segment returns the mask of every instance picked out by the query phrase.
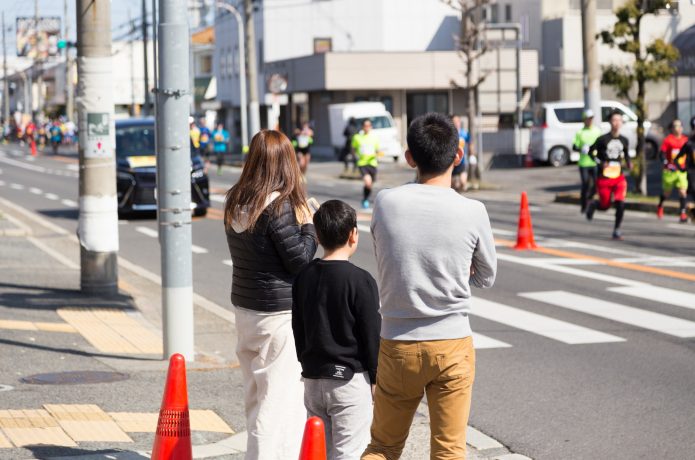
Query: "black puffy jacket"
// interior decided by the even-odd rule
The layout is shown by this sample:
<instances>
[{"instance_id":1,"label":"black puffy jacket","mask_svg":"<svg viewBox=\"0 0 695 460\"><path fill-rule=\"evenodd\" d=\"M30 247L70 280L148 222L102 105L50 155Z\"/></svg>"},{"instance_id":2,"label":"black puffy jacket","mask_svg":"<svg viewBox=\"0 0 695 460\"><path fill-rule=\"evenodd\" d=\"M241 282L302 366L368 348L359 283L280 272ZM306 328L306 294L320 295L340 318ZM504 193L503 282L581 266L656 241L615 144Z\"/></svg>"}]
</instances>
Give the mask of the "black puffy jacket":
<instances>
[{"instance_id":1,"label":"black puffy jacket","mask_svg":"<svg viewBox=\"0 0 695 460\"><path fill-rule=\"evenodd\" d=\"M231 301L234 306L262 312L290 311L292 307L292 284L297 273L314 258L317 248L317 240L313 224L298 225L294 211L289 202L284 202L277 215L273 215L267 210L260 216L252 232L247 229L241 230L238 224L226 231L228 245L233 263L233 275Z\"/></svg>"}]
</instances>

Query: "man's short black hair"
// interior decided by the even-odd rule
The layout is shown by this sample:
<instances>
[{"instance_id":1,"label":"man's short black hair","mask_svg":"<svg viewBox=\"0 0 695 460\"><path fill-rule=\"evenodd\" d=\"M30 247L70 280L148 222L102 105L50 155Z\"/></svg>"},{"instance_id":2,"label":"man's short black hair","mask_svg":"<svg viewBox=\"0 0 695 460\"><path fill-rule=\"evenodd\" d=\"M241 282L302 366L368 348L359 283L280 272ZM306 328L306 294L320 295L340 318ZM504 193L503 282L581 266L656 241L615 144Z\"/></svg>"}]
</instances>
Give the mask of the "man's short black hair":
<instances>
[{"instance_id":1,"label":"man's short black hair","mask_svg":"<svg viewBox=\"0 0 695 460\"><path fill-rule=\"evenodd\" d=\"M341 247L347 244L350 234L357 225L356 214L355 210L345 202L338 200L329 200L322 204L313 216L313 220L320 244L327 250L333 250Z\"/></svg>"},{"instance_id":2,"label":"man's short black hair","mask_svg":"<svg viewBox=\"0 0 695 460\"><path fill-rule=\"evenodd\" d=\"M617 115L621 117L622 120L623 114L624 113L619 110L616 109L611 112L609 117L608 119L609 121L612 120L613 116L615 116Z\"/></svg>"},{"instance_id":3,"label":"man's short black hair","mask_svg":"<svg viewBox=\"0 0 695 460\"><path fill-rule=\"evenodd\" d=\"M427 113L414 119L410 124L407 135L408 148L420 172L426 174L440 174L444 172L453 164L459 145L458 133L451 119L440 113Z\"/></svg>"}]
</instances>

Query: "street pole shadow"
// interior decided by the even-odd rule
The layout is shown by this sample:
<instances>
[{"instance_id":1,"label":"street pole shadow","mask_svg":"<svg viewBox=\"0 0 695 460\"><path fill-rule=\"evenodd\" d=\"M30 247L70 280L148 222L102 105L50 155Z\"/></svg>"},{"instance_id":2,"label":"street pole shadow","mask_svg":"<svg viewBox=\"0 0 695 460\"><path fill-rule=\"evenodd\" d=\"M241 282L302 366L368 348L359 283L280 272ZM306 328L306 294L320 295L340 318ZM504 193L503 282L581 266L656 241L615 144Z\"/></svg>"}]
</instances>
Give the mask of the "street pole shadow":
<instances>
[{"instance_id":1,"label":"street pole shadow","mask_svg":"<svg viewBox=\"0 0 695 460\"><path fill-rule=\"evenodd\" d=\"M133 305L133 300L130 295L118 294L111 296L91 296L83 294L80 290L47 287L37 285L0 282L0 308L54 310L66 307L104 307L121 309L125 311L136 311Z\"/></svg>"},{"instance_id":2,"label":"street pole shadow","mask_svg":"<svg viewBox=\"0 0 695 460\"><path fill-rule=\"evenodd\" d=\"M45 460L65 460L77 458L85 460L109 459L110 460L137 460L148 459L149 457L137 452L127 451L116 449L90 450L70 447L39 445L32 445L28 446L23 446L23 448L31 451L35 458Z\"/></svg>"}]
</instances>

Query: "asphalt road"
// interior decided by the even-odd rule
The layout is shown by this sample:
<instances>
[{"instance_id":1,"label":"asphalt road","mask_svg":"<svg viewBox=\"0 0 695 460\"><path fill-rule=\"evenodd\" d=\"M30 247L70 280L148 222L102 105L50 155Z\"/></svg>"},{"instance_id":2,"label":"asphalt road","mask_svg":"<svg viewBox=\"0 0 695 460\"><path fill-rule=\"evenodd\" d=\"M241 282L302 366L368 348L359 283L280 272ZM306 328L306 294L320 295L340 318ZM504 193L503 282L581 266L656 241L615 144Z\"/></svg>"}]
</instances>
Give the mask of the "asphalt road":
<instances>
[{"instance_id":1,"label":"asphalt road","mask_svg":"<svg viewBox=\"0 0 695 460\"><path fill-rule=\"evenodd\" d=\"M491 290L476 291L472 324L478 349L476 382L470 423L515 451L537 459L580 459L691 458L695 449L695 394L692 390L695 374L695 224L679 225L674 217L658 221L650 215L628 211L623 228L626 241L611 242L612 211L598 215L594 222L587 222L575 206L552 204L553 192L578 187L578 175L573 167L559 169L541 168L489 172L485 179L501 188L475 192L468 196L486 203L499 244L499 277ZM0 147L0 196L39 214L70 231L76 230L77 161L69 156L28 158L14 146ZM221 218L223 194L238 178L239 169L227 168L221 176L211 175L214 203L208 217L194 220L193 231L194 291L229 310L229 290L232 270ZM159 273L159 248L153 215L119 222L120 256L154 273ZM312 164L308 179L308 191L320 201L336 197L358 207L361 183L337 178L342 166L332 163ZM528 190L539 251L517 252L507 246L514 239L518 213L518 192ZM369 232L369 214L360 212L361 245L353 261L374 273L375 263ZM414 177L403 165L384 164L380 172L380 186L395 186ZM416 223L402 231L417 231Z\"/></svg>"}]
</instances>

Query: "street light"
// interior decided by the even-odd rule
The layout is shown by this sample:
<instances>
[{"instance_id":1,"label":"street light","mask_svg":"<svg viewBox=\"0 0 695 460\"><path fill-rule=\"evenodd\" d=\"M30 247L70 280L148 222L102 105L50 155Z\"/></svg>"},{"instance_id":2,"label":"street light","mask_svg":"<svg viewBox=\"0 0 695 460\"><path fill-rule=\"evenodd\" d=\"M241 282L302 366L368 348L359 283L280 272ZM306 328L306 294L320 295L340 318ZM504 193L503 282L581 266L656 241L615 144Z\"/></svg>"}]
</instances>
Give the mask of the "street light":
<instances>
[{"instance_id":1,"label":"street light","mask_svg":"<svg viewBox=\"0 0 695 460\"><path fill-rule=\"evenodd\" d=\"M242 152L248 145L247 109L246 78L245 38L244 25L241 15L235 7L227 3L218 0L215 5L219 9L223 9L233 14L236 19L238 26L239 69L240 95L241 136L242 146Z\"/></svg>"}]
</instances>

